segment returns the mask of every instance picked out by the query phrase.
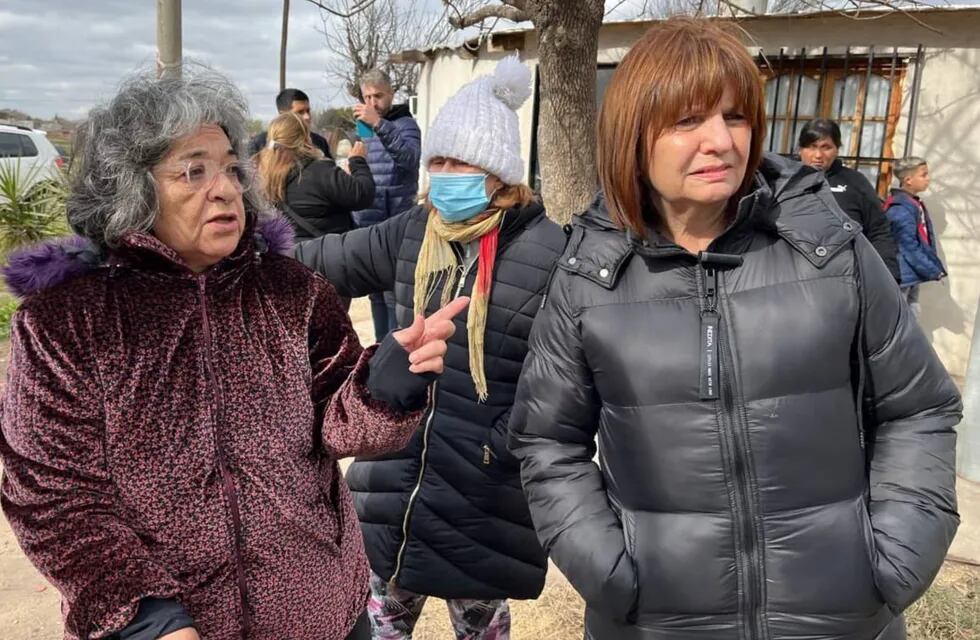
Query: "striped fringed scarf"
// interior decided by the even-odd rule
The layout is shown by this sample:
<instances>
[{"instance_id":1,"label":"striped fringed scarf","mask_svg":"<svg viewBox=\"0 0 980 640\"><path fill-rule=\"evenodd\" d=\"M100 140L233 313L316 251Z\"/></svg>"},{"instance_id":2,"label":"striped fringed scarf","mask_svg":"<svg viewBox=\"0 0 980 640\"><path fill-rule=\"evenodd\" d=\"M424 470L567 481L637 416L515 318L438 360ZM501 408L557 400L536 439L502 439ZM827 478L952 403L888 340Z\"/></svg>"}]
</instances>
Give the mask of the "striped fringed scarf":
<instances>
[{"instance_id":1,"label":"striped fringed scarf","mask_svg":"<svg viewBox=\"0 0 980 640\"><path fill-rule=\"evenodd\" d=\"M500 228L504 215L502 210L484 214L462 223L446 223L433 208L429 216L415 271L414 311L417 316L424 313L441 280L443 284L440 306L448 304L454 296L461 270L451 246L451 242L466 244L480 239L477 276L467 313L467 331L469 347L469 365L479 401L484 402L489 395L484 368L484 335Z\"/></svg>"}]
</instances>

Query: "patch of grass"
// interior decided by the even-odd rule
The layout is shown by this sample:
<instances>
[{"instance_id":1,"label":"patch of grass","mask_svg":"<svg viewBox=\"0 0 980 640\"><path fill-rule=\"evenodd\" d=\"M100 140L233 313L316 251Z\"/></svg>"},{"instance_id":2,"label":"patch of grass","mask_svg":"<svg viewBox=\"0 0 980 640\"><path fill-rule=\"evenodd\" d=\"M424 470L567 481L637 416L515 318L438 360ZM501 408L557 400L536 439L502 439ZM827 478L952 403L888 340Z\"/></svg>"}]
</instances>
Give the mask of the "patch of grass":
<instances>
[{"instance_id":1,"label":"patch of grass","mask_svg":"<svg viewBox=\"0 0 980 640\"><path fill-rule=\"evenodd\" d=\"M980 568L948 562L940 573L931 589L907 611L908 637L911 639L948 640L963 640L980 638Z\"/></svg>"},{"instance_id":2,"label":"patch of grass","mask_svg":"<svg viewBox=\"0 0 980 640\"><path fill-rule=\"evenodd\" d=\"M13 297L0 293L0 340L6 340L9 336L11 319L18 305L17 301Z\"/></svg>"}]
</instances>

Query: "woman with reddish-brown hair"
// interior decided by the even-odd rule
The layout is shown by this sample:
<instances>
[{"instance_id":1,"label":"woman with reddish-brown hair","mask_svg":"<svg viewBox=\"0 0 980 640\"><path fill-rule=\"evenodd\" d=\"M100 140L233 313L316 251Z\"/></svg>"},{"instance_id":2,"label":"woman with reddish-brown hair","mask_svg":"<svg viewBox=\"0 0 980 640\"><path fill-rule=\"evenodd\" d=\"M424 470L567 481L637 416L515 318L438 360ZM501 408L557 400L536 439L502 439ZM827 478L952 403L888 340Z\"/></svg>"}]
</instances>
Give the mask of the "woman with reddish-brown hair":
<instances>
[{"instance_id":1,"label":"woman with reddish-brown hair","mask_svg":"<svg viewBox=\"0 0 980 640\"><path fill-rule=\"evenodd\" d=\"M840 212L820 171L761 152L766 120L760 75L741 41L717 22L675 18L654 26L627 54L610 83L598 121L598 163L603 195L577 220L533 331L510 425L531 512L542 545L586 601L586 637L604 640L893 640L904 637L902 611L925 591L939 569L958 522L954 490L955 427L962 411L958 393L912 316L888 270L855 223Z\"/></svg>"}]
</instances>

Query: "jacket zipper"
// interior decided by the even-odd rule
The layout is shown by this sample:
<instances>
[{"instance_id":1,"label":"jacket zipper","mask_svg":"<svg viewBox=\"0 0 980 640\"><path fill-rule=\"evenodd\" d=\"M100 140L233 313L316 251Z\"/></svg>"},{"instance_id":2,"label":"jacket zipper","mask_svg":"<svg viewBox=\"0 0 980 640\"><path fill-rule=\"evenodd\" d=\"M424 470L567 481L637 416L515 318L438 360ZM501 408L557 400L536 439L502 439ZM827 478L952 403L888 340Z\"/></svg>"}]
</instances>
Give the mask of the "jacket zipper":
<instances>
[{"instance_id":1,"label":"jacket zipper","mask_svg":"<svg viewBox=\"0 0 980 640\"><path fill-rule=\"evenodd\" d=\"M432 407L426 421L423 436L423 447L417 480L409 499L402 525L403 539L398 552L395 569L389 581L390 585L395 585L401 570L408 541L408 530L411 514L420 490L427 462L427 455L431 428L437 409L437 403L439 382L438 380L433 384L432 393ZM472 267L475 261L463 268L453 299L457 298L461 295Z\"/></svg>"},{"instance_id":2,"label":"jacket zipper","mask_svg":"<svg viewBox=\"0 0 980 640\"><path fill-rule=\"evenodd\" d=\"M751 493L750 463L748 452L747 434L739 416L739 410L735 396L733 372L728 333L731 324L726 324L725 331L720 331L721 317L719 310L719 284L718 269L701 262L700 280L703 284L703 303L701 311L702 337L702 351L701 390L703 399L720 399L722 420L721 429L734 483L733 504L735 519L737 565L742 576L740 591L745 613L743 620L743 637L747 640L762 640L768 637L768 629L762 612L763 590L760 549L756 525L755 505ZM707 394L708 389L715 395Z\"/></svg>"},{"instance_id":3,"label":"jacket zipper","mask_svg":"<svg viewBox=\"0 0 980 640\"><path fill-rule=\"evenodd\" d=\"M242 638L247 638L251 628L251 619L248 601L248 595L242 550L242 526L237 492L218 433L219 423L223 415L223 400L214 372L211 347L212 337L209 317L207 309L206 281L203 277L198 280L198 286L205 339L205 346L204 350L206 374L211 389L212 413L212 430L216 459L222 482L222 489L228 503L233 526L233 554L236 567L236 575L242 611Z\"/></svg>"}]
</instances>

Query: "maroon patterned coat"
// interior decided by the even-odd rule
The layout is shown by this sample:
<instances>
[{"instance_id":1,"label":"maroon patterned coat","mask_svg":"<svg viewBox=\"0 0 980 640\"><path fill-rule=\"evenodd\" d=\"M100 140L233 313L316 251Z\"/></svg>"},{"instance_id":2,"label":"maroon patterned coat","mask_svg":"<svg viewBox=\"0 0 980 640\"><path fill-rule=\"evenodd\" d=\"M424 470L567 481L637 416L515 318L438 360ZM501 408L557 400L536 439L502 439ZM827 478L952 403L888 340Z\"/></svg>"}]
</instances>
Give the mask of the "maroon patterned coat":
<instances>
[{"instance_id":1,"label":"maroon patterned coat","mask_svg":"<svg viewBox=\"0 0 980 640\"><path fill-rule=\"evenodd\" d=\"M66 638L100 638L127 625L142 597L176 598L187 608L205 640L281 638L319 640L344 638L365 606L369 576L359 526L336 459L402 448L420 421L421 412L397 413L370 397L365 387L370 351L363 351L333 288L296 261L273 252L284 247L281 220L263 224L261 237L248 233L235 254L204 274L194 275L169 248L145 233L129 235L119 250L103 259L86 250L78 239L16 255L7 271L8 287L26 297L13 320L12 347L0 434L0 458L3 462L2 507L28 557L62 593Z\"/></svg>"}]
</instances>

